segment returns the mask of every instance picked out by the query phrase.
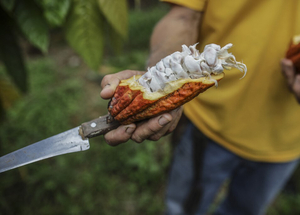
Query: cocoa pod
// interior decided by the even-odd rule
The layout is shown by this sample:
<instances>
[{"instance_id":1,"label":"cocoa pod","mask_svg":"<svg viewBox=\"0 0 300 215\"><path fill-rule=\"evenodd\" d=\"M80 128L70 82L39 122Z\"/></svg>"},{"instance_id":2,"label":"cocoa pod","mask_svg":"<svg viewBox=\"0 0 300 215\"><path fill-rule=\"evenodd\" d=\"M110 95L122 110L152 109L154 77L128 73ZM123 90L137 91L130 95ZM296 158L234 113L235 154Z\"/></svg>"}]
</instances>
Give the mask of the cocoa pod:
<instances>
[{"instance_id":1,"label":"cocoa pod","mask_svg":"<svg viewBox=\"0 0 300 215\"><path fill-rule=\"evenodd\" d=\"M234 56L227 51L233 44L228 44L222 48L218 45L212 44L205 46L203 53L198 52L195 45L189 47L182 45L182 52L176 52L166 57L152 67L142 76L134 76L128 79L121 81L116 89L114 96L109 103L108 108L109 113L118 121L122 124L128 124L150 118L175 109L194 98L211 87L218 86L218 82L224 77L224 69L230 69L234 67L238 69L246 75L247 69L246 65L236 61Z\"/></svg>"},{"instance_id":2,"label":"cocoa pod","mask_svg":"<svg viewBox=\"0 0 300 215\"><path fill-rule=\"evenodd\" d=\"M286 53L286 58L289 59L290 59L296 55L300 53L300 44L295 44L297 45L292 44L289 48Z\"/></svg>"},{"instance_id":3,"label":"cocoa pod","mask_svg":"<svg viewBox=\"0 0 300 215\"><path fill-rule=\"evenodd\" d=\"M108 110L113 117L117 116L117 114L129 105L132 101L140 92L141 91L136 90L132 90L127 86L118 86L115 93L113 98L109 104Z\"/></svg>"},{"instance_id":4,"label":"cocoa pod","mask_svg":"<svg viewBox=\"0 0 300 215\"><path fill-rule=\"evenodd\" d=\"M129 124L133 122L138 121L149 118L154 117L163 113L168 112L177 108L183 104L191 100L197 96L211 87L215 85L215 82L206 83L199 80L194 82L188 82L173 92L157 100L152 100L151 104L147 108L143 108L130 116L129 118L127 114L124 118L128 117L125 121L120 121L123 117L122 113L119 117L114 118L121 122L121 124ZM216 78L218 82L224 77L224 73L223 73L214 78ZM131 110L131 105L127 107ZM133 111L130 112L133 113Z\"/></svg>"}]
</instances>

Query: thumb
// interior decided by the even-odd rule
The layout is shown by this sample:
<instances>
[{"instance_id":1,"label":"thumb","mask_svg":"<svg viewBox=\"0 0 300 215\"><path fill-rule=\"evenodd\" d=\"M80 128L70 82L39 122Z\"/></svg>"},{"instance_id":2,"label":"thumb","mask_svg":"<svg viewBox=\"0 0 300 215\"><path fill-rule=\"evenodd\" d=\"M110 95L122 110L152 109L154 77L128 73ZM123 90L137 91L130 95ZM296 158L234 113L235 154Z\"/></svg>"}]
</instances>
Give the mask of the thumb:
<instances>
[{"instance_id":1,"label":"thumb","mask_svg":"<svg viewBox=\"0 0 300 215\"><path fill-rule=\"evenodd\" d=\"M100 91L100 96L104 99L110 99L114 94L115 90L118 85L118 82L117 84L115 83L107 83L103 88L101 92Z\"/></svg>"}]
</instances>

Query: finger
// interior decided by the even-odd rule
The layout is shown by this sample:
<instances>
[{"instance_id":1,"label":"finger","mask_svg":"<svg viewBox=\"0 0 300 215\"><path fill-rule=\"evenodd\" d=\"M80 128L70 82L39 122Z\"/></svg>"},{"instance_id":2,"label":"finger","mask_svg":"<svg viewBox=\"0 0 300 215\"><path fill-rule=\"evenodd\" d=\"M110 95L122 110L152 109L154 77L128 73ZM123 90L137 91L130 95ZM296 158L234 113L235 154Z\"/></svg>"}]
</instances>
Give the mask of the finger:
<instances>
[{"instance_id":1,"label":"finger","mask_svg":"<svg viewBox=\"0 0 300 215\"><path fill-rule=\"evenodd\" d=\"M121 80L129 78L133 76L134 75L143 74L143 72L132 70L125 70L118 73L104 76L101 83L102 90L100 94L100 96L104 99L108 99L112 97L114 93L116 88Z\"/></svg>"},{"instance_id":2,"label":"finger","mask_svg":"<svg viewBox=\"0 0 300 215\"><path fill-rule=\"evenodd\" d=\"M144 122L139 123L136 129L131 138L133 140L138 143L140 143L144 141L144 140L157 133L162 134L160 133L165 133L168 129L169 128L168 125L172 120L172 115L168 113L167 113L160 116L153 118L150 119Z\"/></svg>"},{"instance_id":3,"label":"finger","mask_svg":"<svg viewBox=\"0 0 300 215\"><path fill-rule=\"evenodd\" d=\"M291 58L290 59L292 62L295 69L295 70L298 69L299 71L300 67L300 53L298 53L298 54L294 56Z\"/></svg>"},{"instance_id":4,"label":"finger","mask_svg":"<svg viewBox=\"0 0 300 215\"><path fill-rule=\"evenodd\" d=\"M297 99L298 103L300 103L300 76L299 74L295 76L295 80L293 86L293 91Z\"/></svg>"},{"instance_id":5,"label":"finger","mask_svg":"<svg viewBox=\"0 0 300 215\"><path fill-rule=\"evenodd\" d=\"M155 141L159 140L162 137L172 132L176 127L181 117L183 108L182 109L182 106L176 109L171 111L169 114L171 114L172 118L172 119L169 124L168 124L161 129L156 133L148 137L147 139Z\"/></svg>"},{"instance_id":6,"label":"finger","mask_svg":"<svg viewBox=\"0 0 300 215\"><path fill-rule=\"evenodd\" d=\"M106 75L103 79L101 83L101 87L103 88L108 84L110 84L118 82L121 80L129 78L135 75L143 74L143 72L134 70L125 70L120 72L119 72L115 74Z\"/></svg>"},{"instance_id":7,"label":"finger","mask_svg":"<svg viewBox=\"0 0 300 215\"><path fill-rule=\"evenodd\" d=\"M105 134L104 137L105 141L111 146L116 146L120 144L128 141L136 128L136 126L135 124L131 124L129 125L122 125L115 129Z\"/></svg>"},{"instance_id":8,"label":"finger","mask_svg":"<svg viewBox=\"0 0 300 215\"><path fill-rule=\"evenodd\" d=\"M169 133L170 128L172 125L173 120L174 120L171 113L166 113L162 115L161 116L158 121L160 125L163 125L167 118L169 122L169 119L173 119L168 123L166 124L160 129L155 133L151 135L147 138L148 140L157 141L164 136Z\"/></svg>"},{"instance_id":9,"label":"finger","mask_svg":"<svg viewBox=\"0 0 300 215\"><path fill-rule=\"evenodd\" d=\"M178 123L182 115L183 110L183 106L180 106L180 107L172 111L171 112L172 117L173 119L169 128L169 129L166 134L168 134L174 131L177 126Z\"/></svg>"},{"instance_id":10,"label":"finger","mask_svg":"<svg viewBox=\"0 0 300 215\"><path fill-rule=\"evenodd\" d=\"M292 88L294 81L295 76L295 72L293 64L291 60L286 59L282 59L281 62L282 71L287 80L288 85L291 89Z\"/></svg>"}]
</instances>

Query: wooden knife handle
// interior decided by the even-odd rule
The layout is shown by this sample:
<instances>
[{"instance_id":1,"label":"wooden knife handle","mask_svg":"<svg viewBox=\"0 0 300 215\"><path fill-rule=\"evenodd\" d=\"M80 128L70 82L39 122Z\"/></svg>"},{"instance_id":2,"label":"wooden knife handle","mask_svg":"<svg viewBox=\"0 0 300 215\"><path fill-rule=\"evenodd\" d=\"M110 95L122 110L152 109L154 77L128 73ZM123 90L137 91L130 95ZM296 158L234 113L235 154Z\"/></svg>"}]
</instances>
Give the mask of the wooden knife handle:
<instances>
[{"instance_id":1,"label":"wooden knife handle","mask_svg":"<svg viewBox=\"0 0 300 215\"><path fill-rule=\"evenodd\" d=\"M97 118L88 122L82 123L81 128L80 126L79 132L83 139L90 138L105 134L111 130L112 130L118 127L120 124L118 121L114 120L112 116L108 114L107 115Z\"/></svg>"}]
</instances>

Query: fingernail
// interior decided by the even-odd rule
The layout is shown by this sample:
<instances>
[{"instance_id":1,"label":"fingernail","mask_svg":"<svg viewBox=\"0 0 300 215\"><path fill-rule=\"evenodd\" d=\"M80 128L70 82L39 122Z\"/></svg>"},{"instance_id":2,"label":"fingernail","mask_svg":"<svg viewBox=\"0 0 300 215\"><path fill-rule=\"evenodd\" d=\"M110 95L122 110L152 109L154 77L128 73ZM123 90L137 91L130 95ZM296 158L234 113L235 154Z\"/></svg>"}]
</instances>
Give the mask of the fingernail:
<instances>
[{"instance_id":1,"label":"fingernail","mask_svg":"<svg viewBox=\"0 0 300 215\"><path fill-rule=\"evenodd\" d=\"M159 118L159 124L162 126L164 126L170 122L168 119L162 116L162 117Z\"/></svg>"},{"instance_id":2,"label":"fingernail","mask_svg":"<svg viewBox=\"0 0 300 215\"><path fill-rule=\"evenodd\" d=\"M102 88L105 89L109 88L110 84L107 84Z\"/></svg>"},{"instance_id":3,"label":"fingernail","mask_svg":"<svg viewBox=\"0 0 300 215\"><path fill-rule=\"evenodd\" d=\"M136 129L133 127L128 126L125 131L126 133L131 135L134 131Z\"/></svg>"}]
</instances>

